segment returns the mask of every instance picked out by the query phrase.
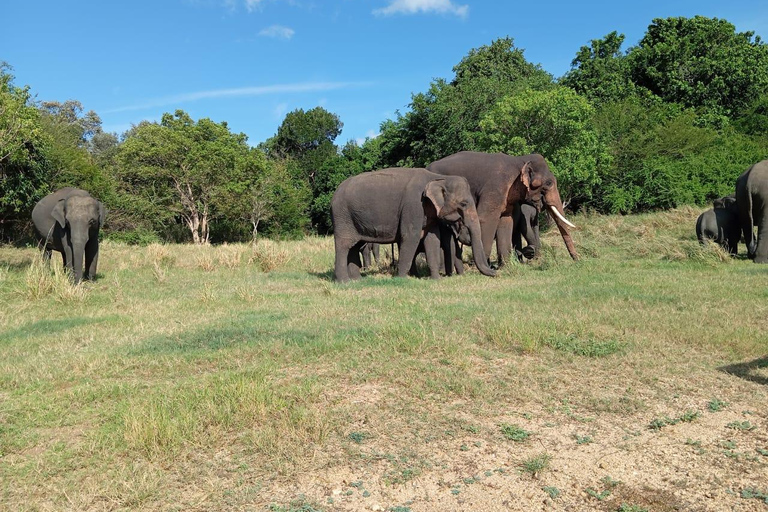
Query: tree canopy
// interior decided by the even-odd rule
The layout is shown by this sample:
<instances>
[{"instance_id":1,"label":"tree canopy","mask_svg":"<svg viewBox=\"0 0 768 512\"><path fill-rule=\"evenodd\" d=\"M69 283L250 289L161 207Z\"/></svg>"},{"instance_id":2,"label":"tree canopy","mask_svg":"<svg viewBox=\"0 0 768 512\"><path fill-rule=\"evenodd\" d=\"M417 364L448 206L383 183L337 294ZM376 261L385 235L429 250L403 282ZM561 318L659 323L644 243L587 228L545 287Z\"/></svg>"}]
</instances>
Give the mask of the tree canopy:
<instances>
[{"instance_id":1,"label":"tree canopy","mask_svg":"<svg viewBox=\"0 0 768 512\"><path fill-rule=\"evenodd\" d=\"M331 232L330 200L339 183L351 175L391 166L421 166L461 150L500 151L512 154L541 153L548 160L568 208L625 213L704 203L732 191L735 178L752 163L768 157L768 48L753 32L739 32L726 20L696 16L653 19L637 44L624 50L625 36L615 30L578 48L569 71L557 79L529 60L510 36L470 50L452 69L452 76L434 78L422 92L412 92L408 109L382 121L379 137L337 144L344 125L338 115L320 107L289 111L271 138L251 146L244 134L231 132L226 122L192 118L184 110L164 114L160 122L141 122L122 134L103 132L100 116L74 99L35 101L28 86L16 86L9 65L0 62L0 235L4 241L24 241L29 234L29 213L37 200L63 185L84 188L106 203L110 212L104 235L135 243L163 240L205 242L248 240L257 236L288 237Z\"/></svg>"}]
</instances>

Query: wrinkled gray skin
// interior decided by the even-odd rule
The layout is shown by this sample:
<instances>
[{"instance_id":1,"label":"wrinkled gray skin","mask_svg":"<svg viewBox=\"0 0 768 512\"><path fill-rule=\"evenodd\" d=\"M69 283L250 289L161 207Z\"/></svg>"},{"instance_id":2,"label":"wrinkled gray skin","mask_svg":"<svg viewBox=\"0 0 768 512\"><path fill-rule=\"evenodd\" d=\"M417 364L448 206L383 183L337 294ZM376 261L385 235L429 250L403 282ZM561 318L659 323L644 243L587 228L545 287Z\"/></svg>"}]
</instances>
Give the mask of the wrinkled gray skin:
<instances>
[{"instance_id":1,"label":"wrinkled gray skin","mask_svg":"<svg viewBox=\"0 0 768 512\"><path fill-rule=\"evenodd\" d=\"M539 257L541 247L539 225L539 213L536 208L526 203L520 203L514 208L513 218L512 246L519 261L531 260ZM462 226L460 230L455 233L455 238L449 239L456 247L455 252L454 267L459 274L463 273L463 264L461 247L458 242L465 243L466 228ZM496 241L498 247L498 236L504 236L504 231L497 228L497 236ZM524 238L527 244L524 248L522 243ZM450 276L450 268L445 273Z\"/></svg>"},{"instance_id":2,"label":"wrinkled gray skin","mask_svg":"<svg viewBox=\"0 0 768 512\"><path fill-rule=\"evenodd\" d=\"M103 205L84 190L68 187L59 190L43 198L37 203L32 212L32 219L37 231L40 241L44 243L46 256L50 257L52 249L62 253L64 266L72 271L75 282L94 278L97 269L99 246L98 238L99 230L105 219L106 211Z\"/></svg>"},{"instance_id":3,"label":"wrinkled gray skin","mask_svg":"<svg viewBox=\"0 0 768 512\"><path fill-rule=\"evenodd\" d=\"M539 211L544 207L554 207L564 216L563 208L557 187L557 181L543 157L537 154L514 156L498 153L460 152L432 163L427 167L430 171L446 175L464 176L469 182L476 205L481 228L482 243L485 253L489 255L494 238L497 238L497 248L500 265L508 258L512 250L513 214L515 206L521 203L526 203L533 206ZM578 256L567 226L559 219L553 217L571 257L576 260Z\"/></svg>"},{"instance_id":4,"label":"wrinkled gray skin","mask_svg":"<svg viewBox=\"0 0 768 512\"><path fill-rule=\"evenodd\" d=\"M768 160L764 160L753 165L737 179L735 192L739 218L749 257L756 263L768 263ZM755 238L754 230L757 225L757 238Z\"/></svg>"},{"instance_id":5,"label":"wrinkled gray skin","mask_svg":"<svg viewBox=\"0 0 768 512\"><path fill-rule=\"evenodd\" d=\"M525 203L521 203L515 209L513 216L513 222L512 245L519 261L524 261L524 258L531 260L539 257L541 248L539 228L539 213L536 208ZM528 246L523 247L522 241L524 238Z\"/></svg>"},{"instance_id":6,"label":"wrinkled gray skin","mask_svg":"<svg viewBox=\"0 0 768 512\"><path fill-rule=\"evenodd\" d=\"M732 195L716 199L713 203L714 208L704 212L697 218L696 229L697 237L702 246L708 240L712 240L720 245L732 255L738 254L738 243L741 237L741 228L735 196Z\"/></svg>"},{"instance_id":7,"label":"wrinkled gray skin","mask_svg":"<svg viewBox=\"0 0 768 512\"><path fill-rule=\"evenodd\" d=\"M363 258L363 269L367 269L371 268L372 262L372 255L377 263L380 261L380 244L376 243L369 242L369 243L364 244L361 250Z\"/></svg>"},{"instance_id":8,"label":"wrinkled gray skin","mask_svg":"<svg viewBox=\"0 0 768 512\"><path fill-rule=\"evenodd\" d=\"M439 279L440 222L454 223L460 220L469 227L477 268L485 275L494 276L495 272L488 266L480 239L480 227L474 201L467 181L460 177L436 175L424 169L391 168L383 170L363 173L349 178L340 184L330 202L334 229L335 257L335 279L342 282L360 278L360 249L366 242L397 243L399 248L398 276L406 277L420 242L423 240L427 261L432 279Z\"/></svg>"}]
</instances>

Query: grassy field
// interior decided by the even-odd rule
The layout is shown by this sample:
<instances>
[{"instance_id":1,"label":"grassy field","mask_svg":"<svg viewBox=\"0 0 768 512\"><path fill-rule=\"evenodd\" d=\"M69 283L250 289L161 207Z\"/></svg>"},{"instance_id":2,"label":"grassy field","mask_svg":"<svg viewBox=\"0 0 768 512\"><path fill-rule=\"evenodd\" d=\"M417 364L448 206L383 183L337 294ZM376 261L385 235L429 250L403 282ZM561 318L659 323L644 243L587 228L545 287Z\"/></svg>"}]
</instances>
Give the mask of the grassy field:
<instances>
[{"instance_id":1,"label":"grassy field","mask_svg":"<svg viewBox=\"0 0 768 512\"><path fill-rule=\"evenodd\" d=\"M545 233L542 259L529 265L508 265L493 279L475 272L440 280L391 278L385 264L349 286L332 283L333 238L211 247L102 244L98 280L76 287L68 284L56 253L51 267L39 260L36 249L0 248L0 510L271 510L275 511L408 510L764 510L768 509L768 269L740 257L732 260L717 247L698 247L693 228L700 209L685 208L669 212L636 216L577 215L574 239L583 259L571 262L556 229Z\"/></svg>"}]
</instances>

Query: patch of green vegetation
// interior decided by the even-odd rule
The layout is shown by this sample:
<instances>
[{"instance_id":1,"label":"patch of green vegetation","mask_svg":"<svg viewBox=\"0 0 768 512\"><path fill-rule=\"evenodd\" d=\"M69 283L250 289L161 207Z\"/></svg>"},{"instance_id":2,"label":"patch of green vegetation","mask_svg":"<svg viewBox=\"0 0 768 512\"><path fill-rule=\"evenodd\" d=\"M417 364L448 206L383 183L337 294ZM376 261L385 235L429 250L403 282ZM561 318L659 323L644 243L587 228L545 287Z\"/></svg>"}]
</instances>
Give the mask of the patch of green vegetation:
<instances>
[{"instance_id":1,"label":"patch of green vegetation","mask_svg":"<svg viewBox=\"0 0 768 512\"><path fill-rule=\"evenodd\" d=\"M551 455L545 452L544 452L521 461L520 465L521 471L534 477L548 469L552 459Z\"/></svg>"},{"instance_id":2,"label":"patch of green vegetation","mask_svg":"<svg viewBox=\"0 0 768 512\"><path fill-rule=\"evenodd\" d=\"M768 505L768 490L760 490L756 488L752 487L747 488L743 489L740 493L741 498L748 499L756 499L761 500Z\"/></svg>"},{"instance_id":3,"label":"patch of green vegetation","mask_svg":"<svg viewBox=\"0 0 768 512\"><path fill-rule=\"evenodd\" d=\"M625 349L626 344L620 341L612 339L606 340L602 340L589 336L582 337L575 334L555 334L545 339L544 344L556 350L580 356L595 358L604 357L621 352Z\"/></svg>"},{"instance_id":4,"label":"patch of green vegetation","mask_svg":"<svg viewBox=\"0 0 768 512\"><path fill-rule=\"evenodd\" d=\"M357 444L360 444L371 436L368 433L364 432L360 432L354 431L356 432L351 432L348 436L348 438Z\"/></svg>"},{"instance_id":5,"label":"patch of green vegetation","mask_svg":"<svg viewBox=\"0 0 768 512\"><path fill-rule=\"evenodd\" d=\"M574 437L576 441L577 445L590 444L594 441L592 437L588 435L584 436L579 435L574 433Z\"/></svg>"},{"instance_id":6,"label":"patch of green vegetation","mask_svg":"<svg viewBox=\"0 0 768 512\"><path fill-rule=\"evenodd\" d=\"M546 486L541 488L543 491L548 494L551 499L556 499L561 495L561 491L556 487L552 486Z\"/></svg>"},{"instance_id":7,"label":"patch of green vegetation","mask_svg":"<svg viewBox=\"0 0 768 512\"><path fill-rule=\"evenodd\" d=\"M401 485L415 478L422 473L419 468L409 467L404 467L389 471L384 476L384 481L389 485Z\"/></svg>"},{"instance_id":8,"label":"patch of green vegetation","mask_svg":"<svg viewBox=\"0 0 768 512\"><path fill-rule=\"evenodd\" d=\"M701 414L697 411L687 411L680 416L675 418L670 418L666 416L661 418L656 418L651 421L648 427L653 430L659 430L665 426L670 425L674 425L678 423L685 422L691 422L698 418Z\"/></svg>"},{"instance_id":9,"label":"patch of green vegetation","mask_svg":"<svg viewBox=\"0 0 768 512\"><path fill-rule=\"evenodd\" d=\"M626 504L622 503L616 511L617 512L650 512L649 509L638 505Z\"/></svg>"},{"instance_id":10,"label":"patch of green vegetation","mask_svg":"<svg viewBox=\"0 0 768 512\"><path fill-rule=\"evenodd\" d=\"M528 431L517 425L511 424L502 424L500 427L502 435L507 439L516 442L522 442L526 440L531 436L532 432Z\"/></svg>"},{"instance_id":11,"label":"patch of green vegetation","mask_svg":"<svg viewBox=\"0 0 768 512\"><path fill-rule=\"evenodd\" d=\"M749 421L743 421L741 422L737 421L727 423L726 428L743 431L751 431L756 429L756 426L751 424Z\"/></svg>"},{"instance_id":12,"label":"patch of green vegetation","mask_svg":"<svg viewBox=\"0 0 768 512\"><path fill-rule=\"evenodd\" d=\"M598 491L590 487L584 490L587 494L600 501L604 500L612 494L612 490L622 482L613 479L609 476L606 476L600 480L603 485L603 490L598 492Z\"/></svg>"},{"instance_id":13,"label":"patch of green vegetation","mask_svg":"<svg viewBox=\"0 0 768 512\"><path fill-rule=\"evenodd\" d=\"M713 412L717 412L722 410L727 407L728 403L718 399L714 398L708 402L707 407L709 411Z\"/></svg>"}]
</instances>

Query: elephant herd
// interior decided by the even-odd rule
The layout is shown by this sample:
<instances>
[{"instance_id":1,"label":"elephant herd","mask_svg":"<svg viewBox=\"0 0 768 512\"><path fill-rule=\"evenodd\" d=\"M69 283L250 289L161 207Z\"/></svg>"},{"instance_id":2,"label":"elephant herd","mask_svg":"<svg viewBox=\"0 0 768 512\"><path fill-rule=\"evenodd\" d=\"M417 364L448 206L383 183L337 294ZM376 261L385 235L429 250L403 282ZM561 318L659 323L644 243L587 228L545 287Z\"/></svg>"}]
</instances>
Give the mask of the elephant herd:
<instances>
[{"instance_id":1,"label":"elephant herd","mask_svg":"<svg viewBox=\"0 0 768 512\"><path fill-rule=\"evenodd\" d=\"M361 250L367 267L372 253L378 260L378 244L397 244L399 249L399 276L407 276L417 252L424 251L431 278L439 278L441 264L447 274L464 271L458 242L471 246L475 265L482 274L493 277L496 273L489 263L491 248L495 239L499 266L514 252L518 258L535 258L540 250L538 215L544 208L550 213L572 258L579 259L568 229L576 227L565 218L556 179L541 155L511 156L499 153L460 152L432 163L425 168L391 168L359 174L343 181L334 193L331 204L334 233L335 256L334 273L336 280L343 282L360 278ZM38 202L32 212L32 219L48 258L53 249L61 253L65 267L72 271L75 282L95 277L99 252L98 231L104 223L106 211L103 204L83 190L67 187L50 194ZM743 233L749 257L757 263L768 263L768 159L753 165L737 179L734 195L715 200L713 208L700 215L695 226L700 242L712 239L734 254ZM522 246L523 237L528 245Z\"/></svg>"},{"instance_id":2,"label":"elephant herd","mask_svg":"<svg viewBox=\"0 0 768 512\"><path fill-rule=\"evenodd\" d=\"M413 260L420 248L424 250L431 277L438 278L440 264L445 263L446 273L461 261L456 254L458 240L471 246L475 265L482 274L493 277L495 273L487 261L495 238L500 265L512 254L513 232L526 237L530 248L519 248L521 255L534 256L538 247L538 223L532 219L545 207L551 213L572 258L577 260L578 256L568 229L574 227L565 217L555 178L542 155L511 156L499 153L460 152L432 163L425 168L389 168L350 177L340 184L330 202L334 229L335 257L335 279L342 282L360 278L360 252L370 243L396 243L399 248L399 276L406 276ZM516 218L519 227L525 224L526 229L515 230Z\"/></svg>"},{"instance_id":3,"label":"elephant herd","mask_svg":"<svg viewBox=\"0 0 768 512\"><path fill-rule=\"evenodd\" d=\"M697 238L702 244L711 239L719 244L731 254L736 255L738 251L738 243L743 235L748 257L756 263L768 263L768 211L768 159L753 165L736 180L734 195L720 198L714 201L713 208L702 213L697 220L696 227ZM754 233L755 225L757 229L757 238Z\"/></svg>"}]
</instances>

